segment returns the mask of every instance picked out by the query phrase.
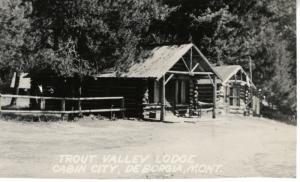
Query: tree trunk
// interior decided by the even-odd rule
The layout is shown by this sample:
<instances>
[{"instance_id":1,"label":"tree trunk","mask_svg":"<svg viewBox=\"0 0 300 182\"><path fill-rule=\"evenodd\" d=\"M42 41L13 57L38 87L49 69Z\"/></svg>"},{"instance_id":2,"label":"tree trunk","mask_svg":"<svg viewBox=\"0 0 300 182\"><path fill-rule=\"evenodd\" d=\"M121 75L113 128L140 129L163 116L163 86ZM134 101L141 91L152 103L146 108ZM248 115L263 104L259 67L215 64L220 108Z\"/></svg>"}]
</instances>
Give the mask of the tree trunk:
<instances>
[{"instance_id":1,"label":"tree trunk","mask_svg":"<svg viewBox=\"0 0 300 182\"><path fill-rule=\"evenodd\" d=\"M14 93L15 95L19 95L19 91L20 79L20 73L16 72L15 82L14 87ZM12 98L11 101L10 106L16 106L17 98Z\"/></svg>"}]
</instances>

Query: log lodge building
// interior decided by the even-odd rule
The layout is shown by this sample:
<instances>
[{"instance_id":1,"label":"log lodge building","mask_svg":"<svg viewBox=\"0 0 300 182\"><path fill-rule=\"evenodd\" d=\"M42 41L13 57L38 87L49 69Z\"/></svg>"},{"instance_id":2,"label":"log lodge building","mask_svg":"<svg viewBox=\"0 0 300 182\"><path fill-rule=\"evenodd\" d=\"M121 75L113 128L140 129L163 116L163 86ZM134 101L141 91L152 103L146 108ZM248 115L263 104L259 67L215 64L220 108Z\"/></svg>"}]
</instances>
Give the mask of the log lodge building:
<instances>
[{"instance_id":1,"label":"log lodge building","mask_svg":"<svg viewBox=\"0 0 300 182\"><path fill-rule=\"evenodd\" d=\"M159 46L149 50L148 56L140 62L133 63L125 73L118 73L114 71L106 70L99 74L88 78L84 78L82 84L78 86L78 80L74 79L60 79L42 75L31 77L31 95L37 95L36 91L39 86L45 89L43 95L48 96L73 97L98 97L121 96L125 98L126 117L137 117L145 119L158 120L165 121L167 116L186 117L200 117L202 112L212 111L212 117L215 118L217 113L227 113L231 112L244 113L254 108L253 103L254 91L256 88L247 74L240 66L213 66L195 45L191 43L190 44L174 45L167 45ZM112 101L89 101L81 103L83 108L89 109L98 108L109 108L116 107L118 103ZM54 110L60 105L55 101L47 100L45 104L45 110ZM67 110L76 109L77 105L69 101L66 105ZM30 107L38 107L38 104L32 99ZM81 92L77 93L80 87Z\"/></svg>"}]
</instances>

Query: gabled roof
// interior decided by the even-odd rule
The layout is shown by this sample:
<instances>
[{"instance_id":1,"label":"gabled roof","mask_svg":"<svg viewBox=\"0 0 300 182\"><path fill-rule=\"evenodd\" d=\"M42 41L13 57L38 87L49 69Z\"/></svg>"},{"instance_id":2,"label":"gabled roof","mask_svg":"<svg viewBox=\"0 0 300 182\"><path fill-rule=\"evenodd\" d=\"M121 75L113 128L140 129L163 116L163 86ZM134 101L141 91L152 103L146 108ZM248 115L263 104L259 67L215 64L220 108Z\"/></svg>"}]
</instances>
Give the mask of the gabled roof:
<instances>
[{"instance_id":1,"label":"gabled roof","mask_svg":"<svg viewBox=\"0 0 300 182\"><path fill-rule=\"evenodd\" d=\"M177 63L190 49L194 47L195 49L203 59L203 63L206 65L207 71L211 72L216 73L211 65L208 61L203 55L197 47L190 43L191 44L173 45L167 45L155 47L154 49L150 50L149 56L145 59L138 63L134 63L130 66L128 71L120 74L120 77L137 78L154 78L159 79ZM96 76L99 77L116 77L116 72L111 73L104 73Z\"/></svg>"},{"instance_id":2,"label":"gabled roof","mask_svg":"<svg viewBox=\"0 0 300 182\"><path fill-rule=\"evenodd\" d=\"M213 67L215 71L219 74L219 78L221 78L217 80L217 83L220 84L225 85L238 71L242 71L245 74L247 78L245 79L248 81L246 81L248 85L252 85L255 89L256 88L254 84L253 83L250 78L244 70L240 65L223 65L221 66L215 66ZM199 79L198 81L197 79L197 84L203 85L208 84L212 84L212 80L210 79Z\"/></svg>"},{"instance_id":3,"label":"gabled roof","mask_svg":"<svg viewBox=\"0 0 300 182\"><path fill-rule=\"evenodd\" d=\"M222 82L226 82L240 70L243 68L239 65L223 65L221 66L216 66L214 67L215 71L217 71L219 74L221 78Z\"/></svg>"},{"instance_id":4,"label":"gabled roof","mask_svg":"<svg viewBox=\"0 0 300 182\"><path fill-rule=\"evenodd\" d=\"M240 65L223 65L221 66L215 66L214 69L219 74L222 81L222 84L226 84L238 71L242 71L245 74L247 78L247 83L250 84L255 87L255 86L248 75Z\"/></svg>"}]
</instances>

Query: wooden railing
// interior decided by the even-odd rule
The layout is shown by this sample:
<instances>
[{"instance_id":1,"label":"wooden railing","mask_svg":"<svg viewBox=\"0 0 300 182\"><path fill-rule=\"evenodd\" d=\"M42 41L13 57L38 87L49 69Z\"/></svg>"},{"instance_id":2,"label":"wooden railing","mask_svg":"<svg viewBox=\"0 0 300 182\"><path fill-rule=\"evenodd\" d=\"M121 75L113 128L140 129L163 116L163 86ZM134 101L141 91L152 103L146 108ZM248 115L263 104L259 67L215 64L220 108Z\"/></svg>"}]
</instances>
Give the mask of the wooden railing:
<instances>
[{"instance_id":1,"label":"wooden railing","mask_svg":"<svg viewBox=\"0 0 300 182\"><path fill-rule=\"evenodd\" d=\"M84 97L80 98L60 97L54 97L34 96L22 95L18 95L0 94L0 114L3 113L21 113L42 114L62 114L62 115L66 114L70 114L93 113L114 112L121 112L121 116L124 117L125 113L125 108L124 97ZM60 110L28 110L22 109L18 110L14 109L15 110L7 109L2 109L2 98L16 98L31 99L50 100L60 100L61 102L61 106ZM118 108L114 108L112 107L108 109L86 109L82 110L81 106L81 102L84 101L93 101L96 100L120 100L120 107ZM78 110L66 110L66 101L78 101Z\"/></svg>"}]
</instances>

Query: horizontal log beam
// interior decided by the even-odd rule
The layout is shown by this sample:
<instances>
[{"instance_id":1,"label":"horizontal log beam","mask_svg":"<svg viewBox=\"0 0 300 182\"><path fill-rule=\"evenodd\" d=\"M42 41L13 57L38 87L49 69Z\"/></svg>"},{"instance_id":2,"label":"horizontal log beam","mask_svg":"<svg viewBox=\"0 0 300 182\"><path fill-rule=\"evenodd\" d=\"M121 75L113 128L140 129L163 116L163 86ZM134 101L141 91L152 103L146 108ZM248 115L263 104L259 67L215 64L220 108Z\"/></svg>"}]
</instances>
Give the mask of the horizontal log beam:
<instances>
[{"instance_id":1,"label":"horizontal log beam","mask_svg":"<svg viewBox=\"0 0 300 182\"><path fill-rule=\"evenodd\" d=\"M213 108L206 108L204 109L198 109L197 111L205 112L209 111L213 111Z\"/></svg>"},{"instance_id":2,"label":"horizontal log beam","mask_svg":"<svg viewBox=\"0 0 300 182\"><path fill-rule=\"evenodd\" d=\"M203 106L206 105L213 105L213 103L202 102L198 101L198 104Z\"/></svg>"},{"instance_id":3,"label":"horizontal log beam","mask_svg":"<svg viewBox=\"0 0 300 182\"><path fill-rule=\"evenodd\" d=\"M212 75L215 73L209 72L192 72L178 71L169 71L166 73L176 74L191 75Z\"/></svg>"},{"instance_id":4,"label":"horizontal log beam","mask_svg":"<svg viewBox=\"0 0 300 182\"><path fill-rule=\"evenodd\" d=\"M21 113L38 114L66 114L81 113L85 113L108 112L113 112L124 111L127 109L121 108L114 108L112 109L98 109L84 110L78 111L80 110L66 111L50 111L32 110L3 110L0 112L5 113Z\"/></svg>"},{"instance_id":5,"label":"horizontal log beam","mask_svg":"<svg viewBox=\"0 0 300 182\"><path fill-rule=\"evenodd\" d=\"M67 98L59 97L50 97L36 96L20 95L13 95L7 94L3 94L1 95L0 96L0 97L7 98L22 98L33 99L37 99L54 100L76 100L74 101L83 100L81 101L88 100L115 100L124 99L124 97L87 97L77 98L73 98L65 97Z\"/></svg>"}]
</instances>

